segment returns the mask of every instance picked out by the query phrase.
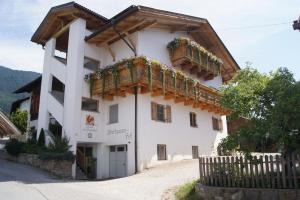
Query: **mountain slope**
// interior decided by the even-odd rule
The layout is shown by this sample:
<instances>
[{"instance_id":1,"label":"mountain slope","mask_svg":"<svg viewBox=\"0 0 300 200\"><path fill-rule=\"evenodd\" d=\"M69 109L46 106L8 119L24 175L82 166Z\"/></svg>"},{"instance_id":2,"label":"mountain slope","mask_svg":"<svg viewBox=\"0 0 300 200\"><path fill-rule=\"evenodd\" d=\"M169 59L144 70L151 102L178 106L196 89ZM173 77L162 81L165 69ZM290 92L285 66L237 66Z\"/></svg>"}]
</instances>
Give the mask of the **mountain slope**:
<instances>
[{"instance_id":1,"label":"mountain slope","mask_svg":"<svg viewBox=\"0 0 300 200\"><path fill-rule=\"evenodd\" d=\"M28 71L14 70L1 66L0 67L0 107L3 111L8 113L10 110L11 103L16 100L20 98L22 98L27 94L20 94L18 95L11 93L20 87L33 80L39 76L41 74L34 72Z\"/></svg>"}]
</instances>

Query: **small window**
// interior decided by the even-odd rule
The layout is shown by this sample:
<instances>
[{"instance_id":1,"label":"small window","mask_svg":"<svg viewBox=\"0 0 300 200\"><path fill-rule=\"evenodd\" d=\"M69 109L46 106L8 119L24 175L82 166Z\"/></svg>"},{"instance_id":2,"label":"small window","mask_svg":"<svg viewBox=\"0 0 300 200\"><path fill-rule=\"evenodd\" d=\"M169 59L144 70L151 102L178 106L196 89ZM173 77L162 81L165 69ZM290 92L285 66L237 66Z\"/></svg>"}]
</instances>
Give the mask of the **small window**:
<instances>
[{"instance_id":1,"label":"small window","mask_svg":"<svg viewBox=\"0 0 300 200\"><path fill-rule=\"evenodd\" d=\"M198 146L192 146L192 158L195 159L199 157L198 148Z\"/></svg>"},{"instance_id":2,"label":"small window","mask_svg":"<svg viewBox=\"0 0 300 200\"><path fill-rule=\"evenodd\" d=\"M152 102L151 103L151 116L152 120L163 122L171 123L171 106L167 105L163 105Z\"/></svg>"},{"instance_id":3,"label":"small window","mask_svg":"<svg viewBox=\"0 0 300 200\"><path fill-rule=\"evenodd\" d=\"M223 130L222 121L223 120L213 117L212 116L212 120L213 130L222 131Z\"/></svg>"},{"instance_id":4,"label":"small window","mask_svg":"<svg viewBox=\"0 0 300 200\"><path fill-rule=\"evenodd\" d=\"M117 146L117 151L120 152L121 152L125 151L125 147L123 146L119 146L118 148Z\"/></svg>"},{"instance_id":5,"label":"small window","mask_svg":"<svg viewBox=\"0 0 300 200\"><path fill-rule=\"evenodd\" d=\"M157 154L158 160L167 160L166 145L162 144L158 144L157 147Z\"/></svg>"},{"instance_id":6,"label":"small window","mask_svg":"<svg viewBox=\"0 0 300 200\"><path fill-rule=\"evenodd\" d=\"M91 69L89 70L95 71L99 68L100 64L100 62L96 60L85 57L84 60L84 68Z\"/></svg>"},{"instance_id":7,"label":"small window","mask_svg":"<svg viewBox=\"0 0 300 200\"><path fill-rule=\"evenodd\" d=\"M109 124L118 123L118 104L114 104L116 105L111 105L109 108Z\"/></svg>"},{"instance_id":8,"label":"small window","mask_svg":"<svg viewBox=\"0 0 300 200\"><path fill-rule=\"evenodd\" d=\"M110 146L110 152L115 152L115 146Z\"/></svg>"},{"instance_id":9,"label":"small window","mask_svg":"<svg viewBox=\"0 0 300 200\"><path fill-rule=\"evenodd\" d=\"M81 106L82 110L89 111L91 111L98 112L98 101L93 99L86 98L82 98L82 104Z\"/></svg>"},{"instance_id":10,"label":"small window","mask_svg":"<svg viewBox=\"0 0 300 200\"><path fill-rule=\"evenodd\" d=\"M196 113L190 112L190 126L193 127L197 127L196 118Z\"/></svg>"}]
</instances>

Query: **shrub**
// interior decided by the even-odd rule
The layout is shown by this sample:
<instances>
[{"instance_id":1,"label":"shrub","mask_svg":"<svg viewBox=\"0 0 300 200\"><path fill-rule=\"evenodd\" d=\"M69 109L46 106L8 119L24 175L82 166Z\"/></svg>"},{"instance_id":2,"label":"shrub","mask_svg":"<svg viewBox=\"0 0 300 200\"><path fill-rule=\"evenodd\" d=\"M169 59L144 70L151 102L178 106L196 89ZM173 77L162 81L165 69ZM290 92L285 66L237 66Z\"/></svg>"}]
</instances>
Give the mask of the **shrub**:
<instances>
[{"instance_id":1,"label":"shrub","mask_svg":"<svg viewBox=\"0 0 300 200\"><path fill-rule=\"evenodd\" d=\"M33 154L37 154L39 152L40 148L37 144L37 143L31 140L29 140L23 145L22 150L23 153Z\"/></svg>"},{"instance_id":2,"label":"shrub","mask_svg":"<svg viewBox=\"0 0 300 200\"><path fill-rule=\"evenodd\" d=\"M197 196L195 192L195 187L197 183L197 181L192 181L194 182L190 182L183 185L178 188L175 194L176 199L179 200L198 200L201 198Z\"/></svg>"},{"instance_id":3,"label":"shrub","mask_svg":"<svg viewBox=\"0 0 300 200\"><path fill-rule=\"evenodd\" d=\"M75 155L70 151L69 150L71 147L71 145L69 145L69 139L65 137L62 138L58 136L54 136L53 134L49 134L49 135L51 138L50 142L49 143L48 148L45 149L39 153L39 158L43 160L66 160L74 162L75 158Z\"/></svg>"},{"instance_id":4,"label":"shrub","mask_svg":"<svg viewBox=\"0 0 300 200\"><path fill-rule=\"evenodd\" d=\"M38 138L37 144L39 144L37 145L41 147L45 146L45 134L43 129L41 129L40 134Z\"/></svg>"},{"instance_id":5,"label":"shrub","mask_svg":"<svg viewBox=\"0 0 300 200\"><path fill-rule=\"evenodd\" d=\"M23 133L25 133L27 129L27 125L28 115L27 111L23 111L19 109L16 110L16 111L11 114L10 119L17 128Z\"/></svg>"},{"instance_id":6,"label":"shrub","mask_svg":"<svg viewBox=\"0 0 300 200\"><path fill-rule=\"evenodd\" d=\"M41 151L39 154L39 158L42 160L65 160L74 162L75 158L75 155L70 151L62 153L46 151Z\"/></svg>"},{"instance_id":7,"label":"shrub","mask_svg":"<svg viewBox=\"0 0 300 200\"><path fill-rule=\"evenodd\" d=\"M19 140L12 138L14 139L10 139L5 145L5 148L8 154L15 156L18 156L22 151L23 145L24 147L24 142L18 141Z\"/></svg>"}]
</instances>

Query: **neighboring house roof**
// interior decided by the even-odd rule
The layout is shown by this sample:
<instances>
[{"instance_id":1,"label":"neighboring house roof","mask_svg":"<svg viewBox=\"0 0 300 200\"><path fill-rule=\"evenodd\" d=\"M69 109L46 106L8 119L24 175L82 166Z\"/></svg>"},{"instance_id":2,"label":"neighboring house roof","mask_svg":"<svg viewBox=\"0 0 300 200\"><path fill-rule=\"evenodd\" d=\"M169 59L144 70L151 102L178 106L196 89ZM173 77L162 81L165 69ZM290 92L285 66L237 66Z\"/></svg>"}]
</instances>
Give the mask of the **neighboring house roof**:
<instances>
[{"instance_id":1,"label":"neighboring house roof","mask_svg":"<svg viewBox=\"0 0 300 200\"><path fill-rule=\"evenodd\" d=\"M131 6L110 19L109 23L106 24L86 38L86 41L90 43L101 44L110 44L133 32L141 30L148 27L167 28L171 30L171 32L182 31L187 32L197 42L202 45L221 59L224 63L223 77L225 81L230 80L233 76L240 68L222 41L209 23L207 19L161 10L143 6Z\"/></svg>"},{"instance_id":2,"label":"neighboring house roof","mask_svg":"<svg viewBox=\"0 0 300 200\"><path fill-rule=\"evenodd\" d=\"M27 92L28 93L32 91L34 89L41 86L41 84L42 76L39 76L39 77L30 82L23 86L13 92L14 93L23 93Z\"/></svg>"},{"instance_id":3,"label":"neighboring house roof","mask_svg":"<svg viewBox=\"0 0 300 200\"><path fill-rule=\"evenodd\" d=\"M74 2L71 2L57 6L51 8L38 28L32 37L30 41L43 45L56 33L63 27L72 21L77 18L84 18L87 22L87 28L91 30L98 29L103 24L107 23L108 19L82 6Z\"/></svg>"},{"instance_id":4,"label":"neighboring house roof","mask_svg":"<svg viewBox=\"0 0 300 200\"><path fill-rule=\"evenodd\" d=\"M0 111L0 137L2 137L15 134L17 135L21 135L21 133L17 128L9 119L4 113Z\"/></svg>"},{"instance_id":5,"label":"neighboring house roof","mask_svg":"<svg viewBox=\"0 0 300 200\"><path fill-rule=\"evenodd\" d=\"M14 112L20 107L21 103L29 99L30 99L30 97L26 97L26 98L19 99L15 101L12 103L10 113Z\"/></svg>"}]
</instances>

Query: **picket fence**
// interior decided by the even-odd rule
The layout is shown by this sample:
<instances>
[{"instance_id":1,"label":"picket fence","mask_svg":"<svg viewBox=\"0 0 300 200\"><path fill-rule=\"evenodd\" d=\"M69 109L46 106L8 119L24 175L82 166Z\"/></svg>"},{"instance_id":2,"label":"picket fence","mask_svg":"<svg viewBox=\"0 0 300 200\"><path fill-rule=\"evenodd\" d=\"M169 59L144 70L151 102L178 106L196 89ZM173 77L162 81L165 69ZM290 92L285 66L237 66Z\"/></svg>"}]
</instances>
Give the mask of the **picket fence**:
<instances>
[{"instance_id":1,"label":"picket fence","mask_svg":"<svg viewBox=\"0 0 300 200\"><path fill-rule=\"evenodd\" d=\"M199 157L200 181L203 185L221 187L233 187L256 188L267 188L280 189L278 188L298 189L300 184L300 155L291 155L287 156L273 155L266 155L264 156L255 156L250 159L243 156L229 156L207 157Z\"/></svg>"}]
</instances>

